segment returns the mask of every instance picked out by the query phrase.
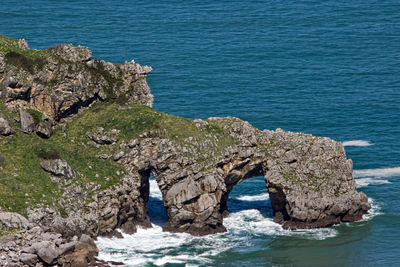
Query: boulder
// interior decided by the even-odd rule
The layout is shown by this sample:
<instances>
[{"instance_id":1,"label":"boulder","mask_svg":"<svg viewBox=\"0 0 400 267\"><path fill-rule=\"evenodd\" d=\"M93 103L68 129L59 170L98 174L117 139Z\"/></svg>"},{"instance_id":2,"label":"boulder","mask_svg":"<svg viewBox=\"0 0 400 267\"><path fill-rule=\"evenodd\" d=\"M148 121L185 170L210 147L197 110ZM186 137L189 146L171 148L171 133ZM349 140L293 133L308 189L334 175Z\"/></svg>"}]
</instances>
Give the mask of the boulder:
<instances>
[{"instance_id":1,"label":"boulder","mask_svg":"<svg viewBox=\"0 0 400 267\"><path fill-rule=\"evenodd\" d=\"M38 124L36 128L36 134L41 137L44 138L50 138L53 132L52 127L52 125L50 121L43 121Z\"/></svg>"},{"instance_id":2,"label":"boulder","mask_svg":"<svg viewBox=\"0 0 400 267\"><path fill-rule=\"evenodd\" d=\"M25 253L21 253L20 257L20 261L25 264L29 266L35 266L38 260L38 258L36 254Z\"/></svg>"},{"instance_id":3,"label":"boulder","mask_svg":"<svg viewBox=\"0 0 400 267\"><path fill-rule=\"evenodd\" d=\"M13 228L26 229L30 228L30 224L28 220L26 218L19 214L14 212L0 212L0 225L3 225L9 228Z\"/></svg>"},{"instance_id":4,"label":"boulder","mask_svg":"<svg viewBox=\"0 0 400 267\"><path fill-rule=\"evenodd\" d=\"M57 159L53 160L46 160L40 163L40 165L45 171L50 173L55 176L67 179L73 179L77 177L77 175L76 171L72 169L72 167L65 161L60 159Z\"/></svg>"},{"instance_id":5,"label":"boulder","mask_svg":"<svg viewBox=\"0 0 400 267\"><path fill-rule=\"evenodd\" d=\"M21 128L22 132L29 134L33 132L35 128L35 123L33 117L24 109L22 108L21 107L19 112L20 114Z\"/></svg>"},{"instance_id":6,"label":"boulder","mask_svg":"<svg viewBox=\"0 0 400 267\"><path fill-rule=\"evenodd\" d=\"M49 241L40 241L42 242L35 243L31 246L34 247L39 258L47 264L51 264L55 262L56 259L60 256L61 252L62 251L58 248L56 246L53 242Z\"/></svg>"},{"instance_id":7,"label":"boulder","mask_svg":"<svg viewBox=\"0 0 400 267\"><path fill-rule=\"evenodd\" d=\"M8 135L12 133L11 127L9 125L8 121L5 119L1 117L0 118L0 134L3 135Z\"/></svg>"}]
</instances>

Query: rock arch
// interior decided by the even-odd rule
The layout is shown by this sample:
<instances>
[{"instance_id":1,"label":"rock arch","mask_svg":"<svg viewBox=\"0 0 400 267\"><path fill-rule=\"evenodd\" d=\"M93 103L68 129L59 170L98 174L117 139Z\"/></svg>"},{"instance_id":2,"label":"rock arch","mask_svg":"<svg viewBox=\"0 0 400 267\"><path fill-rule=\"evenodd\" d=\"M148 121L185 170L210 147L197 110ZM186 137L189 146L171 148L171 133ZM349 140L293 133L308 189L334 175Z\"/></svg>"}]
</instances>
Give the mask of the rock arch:
<instances>
[{"instance_id":1,"label":"rock arch","mask_svg":"<svg viewBox=\"0 0 400 267\"><path fill-rule=\"evenodd\" d=\"M226 150L222 157L213 158L209 165L187 158L178 145L167 139L149 138L143 139L120 160L137 183L140 201L134 203L142 213L134 218L142 225L148 220L145 204L148 198L149 176L152 172L159 186L168 215L168 221L163 227L164 231L190 233L196 235L201 235L224 232L223 219L227 214L227 200L230 192L235 185L248 178L263 175L269 193L275 221L288 229L326 227L337 223L360 220L370 207L367 197L362 193L357 192L352 173L352 161L347 159L342 145L328 138L320 138L309 135L281 131L259 131L254 128L250 131L245 122L239 121L239 130L231 135L240 140L239 144Z\"/></svg>"}]
</instances>

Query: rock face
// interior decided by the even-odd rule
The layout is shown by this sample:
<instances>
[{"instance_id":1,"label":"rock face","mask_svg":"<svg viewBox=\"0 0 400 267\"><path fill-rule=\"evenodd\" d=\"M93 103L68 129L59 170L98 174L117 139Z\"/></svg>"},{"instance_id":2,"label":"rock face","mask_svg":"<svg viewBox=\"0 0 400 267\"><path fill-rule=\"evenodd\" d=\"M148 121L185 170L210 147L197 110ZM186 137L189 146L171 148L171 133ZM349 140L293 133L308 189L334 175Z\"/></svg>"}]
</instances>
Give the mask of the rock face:
<instances>
[{"instance_id":1,"label":"rock face","mask_svg":"<svg viewBox=\"0 0 400 267\"><path fill-rule=\"evenodd\" d=\"M96 101L116 101L120 103L131 102L136 102L152 107L153 99L145 78L152 68L147 66L141 66L133 61L122 64L114 64L99 60L91 59L91 52L88 48L80 46L76 47L70 44L62 44L37 53L32 52L35 56L29 57L18 51L13 51L6 53L0 53L0 74L4 71L3 77L0 81L0 90L3 101L11 108L17 105L35 109L47 115L55 121L65 118ZM24 39L17 44L21 50L30 50Z\"/></svg>"}]
</instances>

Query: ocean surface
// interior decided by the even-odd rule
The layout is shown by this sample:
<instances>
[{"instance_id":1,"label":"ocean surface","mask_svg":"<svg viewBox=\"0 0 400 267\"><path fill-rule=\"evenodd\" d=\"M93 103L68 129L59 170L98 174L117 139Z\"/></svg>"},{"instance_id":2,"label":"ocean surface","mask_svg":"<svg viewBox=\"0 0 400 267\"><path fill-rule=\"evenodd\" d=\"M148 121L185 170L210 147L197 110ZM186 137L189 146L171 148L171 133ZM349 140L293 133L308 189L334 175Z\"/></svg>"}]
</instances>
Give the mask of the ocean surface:
<instances>
[{"instance_id":1,"label":"ocean surface","mask_svg":"<svg viewBox=\"0 0 400 267\"><path fill-rule=\"evenodd\" d=\"M400 266L400 4L399 0L363 1L143 1L106 1L102 0L70 1L30 1L0 0L0 33L14 38L25 38L32 48L38 49L62 43L80 44L91 48L94 57L114 62L135 61L141 64L152 66L154 70L147 78L155 98L154 109L188 118L206 118L212 116L235 116L248 121L260 129L282 129L330 137L344 143L348 157L354 161L354 175L359 189L368 195L373 207L370 213L362 221L318 230L286 231L272 221L272 211L262 176L251 178L236 186L230 196L229 204L230 216L224 220L228 233L202 237L193 237L189 235L162 233L160 226L167 220L157 185L151 180L151 197L148 204L154 227L120 239L97 239L101 259L124 262L127 266Z\"/></svg>"}]
</instances>

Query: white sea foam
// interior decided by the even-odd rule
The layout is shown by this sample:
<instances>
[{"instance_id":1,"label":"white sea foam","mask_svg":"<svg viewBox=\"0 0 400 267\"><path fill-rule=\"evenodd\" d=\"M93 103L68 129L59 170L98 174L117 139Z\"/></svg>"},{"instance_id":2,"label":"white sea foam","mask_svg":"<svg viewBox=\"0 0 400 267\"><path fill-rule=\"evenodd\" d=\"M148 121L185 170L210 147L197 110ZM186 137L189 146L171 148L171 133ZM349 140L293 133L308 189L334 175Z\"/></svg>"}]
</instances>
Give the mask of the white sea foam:
<instances>
[{"instance_id":1,"label":"white sea foam","mask_svg":"<svg viewBox=\"0 0 400 267\"><path fill-rule=\"evenodd\" d=\"M372 198L368 198L369 203L371 204L371 208L368 212L368 213L363 216L363 221L367 221L372 219L374 217L378 215L382 214L381 209L381 208Z\"/></svg>"},{"instance_id":2,"label":"white sea foam","mask_svg":"<svg viewBox=\"0 0 400 267\"><path fill-rule=\"evenodd\" d=\"M373 145L368 141L362 140L349 140L351 141L346 141L342 143L344 147L345 146L355 146L364 147Z\"/></svg>"},{"instance_id":3,"label":"white sea foam","mask_svg":"<svg viewBox=\"0 0 400 267\"><path fill-rule=\"evenodd\" d=\"M235 236L260 236L264 235L271 236L293 236L308 239L321 240L332 237L336 236L338 232L336 229L332 228L310 229L293 231L289 230L284 230L281 225L273 222L272 218L268 217L264 217L259 210L255 209L251 209L238 212L230 214L229 217L224 220L224 224L229 232Z\"/></svg>"},{"instance_id":4,"label":"white sea foam","mask_svg":"<svg viewBox=\"0 0 400 267\"><path fill-rule=\"evenodd\" d=\"M156 198L161 200L162 198L162 196L161 191L160 191L157 183L156 180L152 179L149 180L150 188L150 195L152 198Z\"/></svg>"},{"instance_id":5,"label":"white sea foam","mask_svg":"<svg viewBox=\"0 0 400 267\"><path fill-rule=\"evenodd\" d=\"M241 196L236 198L237 200L248 201L260 201L269 199L269 195L268 193L265 193L256 195L251 196L249 195Z\"/></svg>"},{"instance_id":6,"label":"white sea foam","mask_svg":"<svg viewBox=\"0 0 400 267\"><path fill-rule=\"evenodd\" d=\"M358 178L365 177L372 177L383 178L387 177L400 176L400 167L393 167L391 168L384 168L374 169L354 170L353 173L354 177Z\"/></svg>"},{"instance_id":7,"label":"white sea foam","mask_svg":"<svg viewBox=\"0 0 400 267\"><path fill-rule=\"evenodd\" d=\"M128 266L142 266L148 263L152 263L158 266L161 266L167 263L186 263L186 266L196 266L210 262L209 256L217 255L233 247L234 243L222 235L214 235L203 237L197 237L182 233L176 234L163 232L161 227L153 224L153 228L147 229L138 229L137 233L132 235L122 234L124 238L122 239L113 238L111 239L99 237L96 243L100 251L99 258L106 261L117 261L122 262Z\"/></svg>"},{"instance_id":8,"label":"white sea foam","mask_svg":"<svg viewBox=\"0 0 400 267\"><path fill-rule=\"evenodd\" d=\"M382 179L366 178L357 178L359 179L355 179L357 188L367 187L368 186L372 184L373 185L386 184L390 184L391 182L387 180Z\"/></svg>"},{"instance_id":9,"label":"white sea foam","mask_svg":"<svg viewBox=\"0 0 400 267\"><path fill-rule=\"evenodd\" d=\"M127 266L143 266L150 263L160 267L168 263L183 263L187 266L212 265L212 261L211 257L222 253L235 247L244 247L253 245L251 241L253 237L257 236L266 238L276 236L288 236L305 239L321 240L337 236L339 231L335 227L316 229L291 231L283 229L281 225L274 223L265 207L260 209L247 209L233 212L223 221L227 229L227 233L212 235L201 237L197 237L182 233L176 234L163 232L161 227L153 224L153 228L147 229L138 229L137 233L130 235L122 234L124 238L122 239L113 238L111 239L99 237L96 243L100 251L99 258L106 261L117 261L122 262ZM235 199L247 201L255 201L266 200L268 197L268 192L251 196L240 196ZM369 213L364 216L363 220L368 220L379 214L379 208L371 198L372 208ZM161 194L155 181L150 179L151 197L161 199Z\"/></svg>"}]
</instances>

